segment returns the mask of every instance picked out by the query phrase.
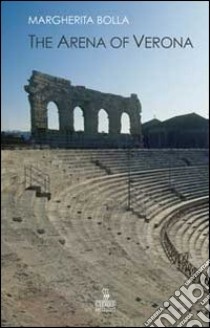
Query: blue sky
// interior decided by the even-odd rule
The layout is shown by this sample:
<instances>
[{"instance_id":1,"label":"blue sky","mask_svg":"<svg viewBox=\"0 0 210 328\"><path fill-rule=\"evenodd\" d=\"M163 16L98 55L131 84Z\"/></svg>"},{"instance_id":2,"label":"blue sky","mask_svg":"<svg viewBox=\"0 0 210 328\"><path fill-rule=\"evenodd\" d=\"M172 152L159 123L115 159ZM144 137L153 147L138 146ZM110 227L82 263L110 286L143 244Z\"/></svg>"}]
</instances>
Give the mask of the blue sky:
<instances>
[{"instance_id":1,"label":"blue sky","mask_svg":"<svg viewBox=\"0 0 210 328\"><path fill-rule=\"evenodd\" d=\"M71 80L73 85L82 85L92 89L128 96L132 93L136 93L142 104L142 122L148 121L154 117L163 120L175 115L180 115L192 112L196 112L204 117L208 117L208 10L208 1L129 1L124 2L118 1L48 1L3 1L2 6L2 129L15 129L30 130L30 109L26 93L23 88L33 69ZM124 49L103 48L93 49L30 49L28 34L35 34L39 36L45 36L49 35L58 38L63 35L70 36L102 37L109 39L114 36L126 36L130 37L134 34L139 37L143 36L153 36L190 37L195 48L157 49L149 49L137 48L134 44L130 44ZM39 15L97 15L126 16L131 24L117 25L28 25L28 17Z\"/></svg>"}]
</instances>

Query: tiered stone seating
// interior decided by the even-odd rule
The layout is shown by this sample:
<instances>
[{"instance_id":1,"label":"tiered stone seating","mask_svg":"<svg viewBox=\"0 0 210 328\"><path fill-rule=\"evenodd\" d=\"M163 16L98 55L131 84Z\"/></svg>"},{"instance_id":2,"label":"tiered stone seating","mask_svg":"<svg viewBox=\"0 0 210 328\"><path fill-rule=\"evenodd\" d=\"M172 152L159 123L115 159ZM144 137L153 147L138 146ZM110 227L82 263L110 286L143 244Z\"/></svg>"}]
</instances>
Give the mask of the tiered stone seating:
<instances>
[{"instance_id":1,"label":"tiered stone seating","mask_svg":"<svg viewBox=\"0 0 210 328\"><path fill-rule=\"evenodd\" d=\"M127 175L113 175L92 179L90 181L64 191L64 199L67 198L71 208L64 219L68 223L69 214L75 222L89 220L97 225L103 224L104 217L109 219L109 224L114 224L118 223L119 231L122 226L122 221L118 219L125 217L125 220L132 220L136 223L132 227L136 225L141 227L141 233L146 227L142 220L137 223L137 220L131 212L125 212L128 199L128 179ZM168 177L168 170L160 170L131 174L132 185L131 183L131 206L135 208L135 213L146 215L147 218L152 219L164 210L173 205L182 202L179 196L171 192ZM195 168L187 167L184 169L174 169L173 174L177 181L182 181L183 186L187 185L192 177L197 175ZM146 250L149 244L141 234L141 238L136 236L135 244L136 245L140 244ZM194 178L195 184L190 185L190 198L196 197L196 193L193 188L197 189L196 178ZM95 239L92 231L89 235L89 242L92 243ZM207 190L205 186L200 190L205 196ZM141 191L133 198L132 194L137 190ZM118 242L122 240L119 233L117 237ZM59 218L57 222L59 228L61 223ZM144 213L144 207L146 201L146 213ZM202 167L202 170L204 171L208 168ZM204 177L204 182L209 183ZM63 203L59 205L61 210ZM123 240L123 248L126 247ZM132 230L136 231L136 227ZM143 241L139 243L139 239ZM197 179L200 179L199 174ZM133 184L135 188L134 191Z\"/></svg>"},{"instance_id":2,"label":"tiered stone seating","mask_svg":"<svg viewBox=\"0 0 210 328\"><path fill-rule=\"evenodd\" d=\"M208 167L202 166L204 167L193 167L175 168L168 170L158 170L143 172L137 174L131 175L131 199L133 197L133 205L136 210L140 204L140 207L146 206L147 210L147 216L151 218L158 214L157 213L165 208L183 200L208 195ZM157 204L157 210L154 210L154 206L151 206ZM145 202L149 202L148 206Z\"/></svg>"},{"instance_id":3,"label":"tiered stone seating","mask_svg":"<svg viewBox=\"0 0 210 328\"><path fill-rule=\"evenodd\" d=\"M208 258L208 252L202 252L203 245L203 241L206 239L208 231L209 210L208 199L205 205L202 204L187 210L186 212L182 213L174 220L173 220L168 229L170 239L176 248L180 253L189 253L189 260L197 267L204 263Z\"/></svg>"},{"instance_id":4,"label":"tiered stone seating","mask_svg":"<svg viewBox=\"0 0 210 328\"><path fill-rule=\"evenodd\" d=\"M148 219L152 219L164 210L173 205L183 201L180 195L185 196L186 199L192 199L200 196L204 196L208 194L208 168L204 166L196 167L190 167L186 166L181 168L176 168L139 172L131 175L131 206L135 211L135 213L139 213L142 217L146 216ZM95 211L94 209L97 208L97 215L100 216L106 211L106 206L112 207L113 202L115 204L114 208L120 207L124 209L126 208L128 199L128 175L113 175L99 178L91 179L91 183L83 186L81 194L74 196L73 203L76 203L76 212L72 212L73 210L71 206L71 214L74 213L75 217L77 218L81 217L81 213L80 205L84 202L90 205L85 210L85 215L91 217ZM177 189L177 193L170 189L175 186ZM118 213L119 209L116 213L118 216L122 217L122 213ZM73 184L73 190L76 191L76 190ZM93 203L92 198L97 202ZM69 195L70 192L65 191ZM148 246L146 243L144 247ZM80 214L77 214L77 210Z\"/></svg>"},{"instance_id":5,"label":"tiered stone seating","mask_svg":"<svg viewBox=\"0 0 210 328\"><path fill-rule=\"evenodd\" d=\"M51 317L56 323L56 314L50 312L46 306L46 299L50 290L50 304L58 309L61 298L66 300L65 310L57 311L62 314L64 327L74 320L69 315L69 308L73 309L75 318L86 318L90 316L98 326L109 325L140 326L154 311L154 307L161 304L170 295L185 278L171 266L161 247L160 238L160 227L155 225L163 224L161 214L172 206L183 204L186 200L208 195L208 168L205 161L198 160L200 154L195 155L193 150L188 153L198 165L183 165L183 160L172 161L173 166L169 169L164 162L168 156L167 152L154 168L158 151L138 151L141 155L130 174L131 211L127 211L128 195L128 181L127 164L123 164L127 157L126 151L122 150L97 151L75 150L39 150L14 152L14 159L4 172L10 175L10 183L3 177L3 197L12 197L3 201L10 204L10 208L3 212L3 242L5 255L12 254L18 258L18 262L25 266L30 283L25 284L24 275L20 279L24 287L21 297L25 297L36 287L36 295L40 296L41 290L45 291L44 297L39 300L46 317ZM198 263L205 258L208 241L206 236L207 230L206 218L207 212L202 207L195 210L189 234L186 229L192 217L188 216L186 221L174 223L170 231L176 243L184 250L189 249L192 259ZM36 165L50 176L52 197L50 202L43 198L35 198L33 191L24 191L23 163ZM101 289L108 285L113 299L120 300L117 311L112 315L112 319L100 319L94 310L94 301L101 296ZM105 170L93 164L99 157L103 159L103 163L109 163L113 174L108 175ZM36 324L41 325L38 318L33 315L33 308L26 308ZM22 222L15 222L10 219L14 216L22 217ZM17 299L20 299L19 286L15 290ZM18 264L14 269L16 276L19 269ZM88 309L86 314L81 304L85 305ZM17 315L21 310L14 305ZM135 300L140 296L140 303ZM142 313L138 312L141 305ZM27 323L20 321L23 326ZM11 293L14 288L11 284ZM145 214L148 220L144 220ZM153 289L147 289L152 285Z\"/></svg>"},{"instance_id":6,"label":"tiered stone seating","mask_svg":"<svg viewBox=\"0 0 210 328\"><path fill-rule=\"evenodd\" d=\"M152 169L183 166L206 165L208 164L208 150L194 150L188 149L184 150L176 149L158 150L138 149L130 151L130 160L128 159L128 150L107 149L109 150L60 150L56 152L60 160L64 162L73 172L78 173L79 171L86 173L86 176L107 174L105 169L100 168L100 164L109 170L111 174L122 173L127 172L129 166L131 171L139 171ZM77 163L77 167L75 167L75 163Z\"/></svg>"}]
</instances>

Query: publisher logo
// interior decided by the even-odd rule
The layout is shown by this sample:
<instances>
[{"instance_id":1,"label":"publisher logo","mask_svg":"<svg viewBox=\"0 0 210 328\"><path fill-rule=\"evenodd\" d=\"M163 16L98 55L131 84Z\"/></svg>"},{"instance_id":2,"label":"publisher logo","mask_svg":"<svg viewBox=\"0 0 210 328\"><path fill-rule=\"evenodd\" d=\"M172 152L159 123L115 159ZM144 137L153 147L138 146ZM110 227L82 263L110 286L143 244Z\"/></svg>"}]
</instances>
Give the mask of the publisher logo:
<instances>
[{"instance_id":1,"label":"publisher logo","mask_svg":"<svg viewBox=\"0 0 210 328\"><path fill-rule=\"evenodd\" d=\"M109 299L110 297L109 289L107 288L103 288L102 291L103 296L103 300L96 300L95 303L95 310L98 312L114 312L116 309L116 302L115 300L111 300Z\"/></svg>"}]
</instances>

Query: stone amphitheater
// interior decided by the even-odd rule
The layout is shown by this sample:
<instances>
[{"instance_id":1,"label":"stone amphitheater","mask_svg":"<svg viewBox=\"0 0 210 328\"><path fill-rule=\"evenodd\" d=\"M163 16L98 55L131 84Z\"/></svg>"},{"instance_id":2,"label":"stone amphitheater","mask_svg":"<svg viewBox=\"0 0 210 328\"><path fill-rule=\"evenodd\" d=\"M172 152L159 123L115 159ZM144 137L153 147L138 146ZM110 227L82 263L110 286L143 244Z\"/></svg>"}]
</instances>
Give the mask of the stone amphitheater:
<instances>
[{"instance_id":1,"label":"stone amphitheater","mask_svg":"<svg viewBox=\"0 0 210 328\"><path fill-rule=\"evenodd\" d=\"M199 268L208 258L209 240L208 236L209 198L209 175L208 151L196 149L184 150L151 150L137 149L129 151L117 149L107 150L22 149L2 151L2 292L2 327L45 327L108 327L112 326L133 327L143 327L145 322L187 279L194 268ZM95 301L103 299L102 289L108 287L111 299L116 301L116 310L112 312L98 312L95 308ZM38 183L40 177L48 176L48 186ZM35 172L39 172L32 180L32 167ZM180 261L180 256L184 256L184 261ZM25 174L28 168L29 175Z\"/></svg>"}]
</instances>

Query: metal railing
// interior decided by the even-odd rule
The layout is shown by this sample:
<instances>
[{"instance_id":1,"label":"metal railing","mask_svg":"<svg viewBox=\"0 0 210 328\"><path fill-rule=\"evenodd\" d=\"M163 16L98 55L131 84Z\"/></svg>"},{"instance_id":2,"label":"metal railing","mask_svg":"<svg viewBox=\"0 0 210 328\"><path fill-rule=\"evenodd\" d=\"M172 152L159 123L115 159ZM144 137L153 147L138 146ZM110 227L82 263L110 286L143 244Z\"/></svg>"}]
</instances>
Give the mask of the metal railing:
<instances>
[{"instance_id":1,"label":"metal railing","mask_svg":"<svg viewBox=\"0 0 210 328\"><path fill-rule=\"evenodd\" d=\"M198 270L189 260L189 253L179 253L171 241L166 230L165 229L162 233L161 239L162 245L168 258L170 262L176 266L178 270L182 272L187 278L189 278Z\"/></svg>"},{"instance_id":2,"label":"metal railing","mask_svg":"<svg viewBox=\"0 0 210 328\"><path fill-rule=\"evenodd\" d=\"M180 271L188 278L192 277L196 271L199 269L191 263L190 259L190 255L188 252L182 253L178 251L173 243L170 239L168 231L169 231L171 223L175 220L176 220L178 214L184 209L186 209L192 206L192 202L189 204L187 204L172 212L168 219L164 224L161 230L160 237L162 246L171 264L175 265L178 270ZM207 201L207 197L203 199L199 199L193 204L196 205L202 204ZM197 281L196 279L200 277L198 277L194 280Z\"/></svg>"}]
</instances>

